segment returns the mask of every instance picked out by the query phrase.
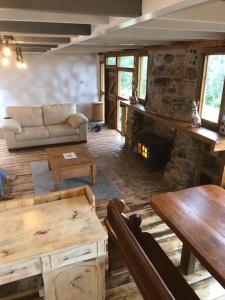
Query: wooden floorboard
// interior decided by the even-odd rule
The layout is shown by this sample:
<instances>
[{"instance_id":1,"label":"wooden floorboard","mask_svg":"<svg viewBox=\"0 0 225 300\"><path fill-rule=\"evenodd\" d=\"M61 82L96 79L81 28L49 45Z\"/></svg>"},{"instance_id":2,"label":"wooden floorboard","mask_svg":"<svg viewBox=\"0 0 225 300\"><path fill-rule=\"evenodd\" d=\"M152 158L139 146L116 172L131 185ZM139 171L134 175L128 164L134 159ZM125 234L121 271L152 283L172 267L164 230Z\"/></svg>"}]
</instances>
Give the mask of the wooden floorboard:
<instances>
[{"instance_id":1,"label":"wooden floorboard","mask_svg":"<svg viewBox=\"0 0 225 300\"><path fill-rule=\"evenodd\" d=\"M168 188L163 181L162 172L159 171L155 172L150 169L146 162L136 157L124 148L124 139L116 130L104 129L98 133L91 132L89 133L87 146L96 160L98 165L117 187L121 192L122 196L125 201L127 206L126 210L128 214L139 213L143 219L142 226L144 230L152 233L172 261L178 266L179 264L182 244L172 231L168 227L153 211L149 205L149 197L154 194L168 190ZM0 139L0 167L10 173L16 173L18 177L12 184L6 187L7 191L12 193L15 197L26 197L34 193L32 176L31 171L31 162L42 160L46 160L45 147L33 148L18 151L8 152L4 140ZM117 274L109 275L106 267L106 299L110 300L119 299L132 299L130 300L142 299L128 272L124 271ZM210 275L199 263L195 273L195 275L185 277L197 293L201 299L208 300L225 300L225 291ZM107 201L99 201L97 204L97 214L102 221L105 218Z\"/></svg>"}]
</instances>

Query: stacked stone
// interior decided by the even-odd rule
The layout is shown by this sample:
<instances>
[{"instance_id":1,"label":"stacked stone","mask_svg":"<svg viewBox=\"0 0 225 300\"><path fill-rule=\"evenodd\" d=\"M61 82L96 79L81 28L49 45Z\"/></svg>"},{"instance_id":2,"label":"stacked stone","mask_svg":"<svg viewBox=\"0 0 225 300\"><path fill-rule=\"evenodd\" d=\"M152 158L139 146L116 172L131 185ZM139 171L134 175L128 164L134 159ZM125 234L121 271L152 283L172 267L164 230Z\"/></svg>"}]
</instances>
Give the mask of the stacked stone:
<instances>
[{"instance_id":1,"label":"stacked stone","mask_svg":"<svg viewBox=\"0 0 225 300\"><path fill-rule=\"evenodd\" d=\"M184 49L180 50L170 50L166 51L164 50L151 52L149 53L151 62L149 74L150 74L148 90L149 100L147 103L147 110L155 112L162 115L185 121L191 121L193 114L193 102L196 101L196 91L200 57L200 51L196 49Z\"/></svg>"},{"instance_id":2,"label":"stacked stone","mask_svg":"<svg viewBox=\"0 0 225 300\"><path fill-rule=\"evenodd\" d=\"M127 109L126 107L122 107L121 109L122 113L121 122L121 134L122 136L126 136L126 123L127 113Z\"/></svg>"},{"instance_id":3,"label":"stacked stone","mask_svg":"<svg viewBox=\"0 0 225 300\"><path fill-rule=\"evenodd\" d=\"M142 127L143 120L143 116L140 114L136 112L129 109L128 111L126 127L125 145L128 149L132 149L135 144L137 135L140 131Z\"/></svg>"},{"instance_id":4,"label":"stacked stone","mask_svg":"<svg viewBox=\"0 0 225 300\"><path fill-rule=\"evenodd\" d=\"M180 189L193 186L195 181L197 168L200 157L200 151L201 143L187 135L178 131L175 138L174 143L174 147L172 151L171 158L170 162L167 165L165 170L164 177L165 181L174 189Z\"/></svg>"}]
</instances>

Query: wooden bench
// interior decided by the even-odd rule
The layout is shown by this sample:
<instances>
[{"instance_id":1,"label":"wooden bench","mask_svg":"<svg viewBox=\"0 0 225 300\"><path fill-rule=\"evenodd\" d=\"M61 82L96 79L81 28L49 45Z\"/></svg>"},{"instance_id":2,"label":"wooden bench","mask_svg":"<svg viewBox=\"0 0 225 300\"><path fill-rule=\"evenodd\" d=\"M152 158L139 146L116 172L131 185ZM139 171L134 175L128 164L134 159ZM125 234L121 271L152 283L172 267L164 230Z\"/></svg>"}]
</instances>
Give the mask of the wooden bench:
<instances>
[{"instance_id":1,"label":"wooden bench","mask_svg":"<svg viewBox=\"0 0 225 300\"><path fill-rule=\"evenodd\" d=\"M178 271L174 264L170 260L158 244L150 234L146 232L142 232L140 227L141 221L141 217L137 215L133 215L128 217L123 213L125 206L124 202L122 200L114 199L109 202L107 209L107 216L105 220L105 224L107 228L109 237L109 244L108 248L109 254L109 267L110 271L115 270L115 268L121 267L125 264L128 268L142 295L144 299L155 300L199 300L199 298Z\"/></svg>"}]
</instances>

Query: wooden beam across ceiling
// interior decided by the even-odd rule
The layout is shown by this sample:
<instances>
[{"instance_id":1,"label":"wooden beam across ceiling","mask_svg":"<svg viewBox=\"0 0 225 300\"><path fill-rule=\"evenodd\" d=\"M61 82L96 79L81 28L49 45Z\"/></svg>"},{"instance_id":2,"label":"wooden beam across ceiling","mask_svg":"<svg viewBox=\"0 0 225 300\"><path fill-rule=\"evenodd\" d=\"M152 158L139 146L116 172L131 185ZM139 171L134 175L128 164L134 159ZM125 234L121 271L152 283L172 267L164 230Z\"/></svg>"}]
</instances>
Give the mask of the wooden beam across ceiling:
<instances>
[{"instance_id":1,"label":"wooden beam across ceiling","mask_svg":"<svg viewBox=\"0 0 225 300\"><path fill-rule=\"evenodd\" d=\"M42 37L34 36L30 36L14 35L15 40L16 38L17 43L21 44L26 43L37 44L41 45L40 44L46 45L44 44L65 44L70 43L70 38L64 37L50 37L40 36Z\"/></svg>"},{"instance_id":2,"label":"wooden beam across ceiling","mask_svg":"<svg viewBox=\"0 0 225 300\"><path fill-rule=\"evenodd\" d=\"M7 21L0 21L0 31L4 33L14 34L16 33L29 34L33 35L34 34L40 35L38 34L45 35L65 36L84 35L90 35L91 33L91 26L87 24L73 24L51 23L31 22Z\"/></svg>"},{"instance_id":3,"label":"wooden beam across ceiling","mask_svg":"<svg viewBox=\"0 0 225 300\"><path fill-rule=\"evenodd\" d=\"M85 24L108 24L110 18L108 17L102 16L88 15L68 13L64 13L44 11L29 10L17 9L8 9L0 8L0 20L5 21L17 21L36 22L59 23Z\"/></svg>"},{"instance_id":4,"label":"wooden beam across ceiling","mask_svg":"<svg viewBox=\"0 0 225 300\"><path fill-rule=\"evenodd\" d=\"M83 14L110 16L133 17L137 17L141 15L142 7L142 0L74 0L66 0L62 1L48 0L25 0L21 1L15 0L0 0L0 8L15 9L22 9L42 11L68 12L72 13Z\"/></svg>"},{"instance_id":5,"label":"wooden beam across ceiling","mask_svg":"<svg viewBox=\"0 0 225 300\"><path fill-rule=\"evenodd\" d=\"M32 44L25 43L21 44L17 43L11 43L10 41L9 46L11 48L17 47L20 48L44 48L42 49L49 48L47 49L53 48L55 48L59 45L55 44L34 44L30 43Z\"/></svg>"}]
</instances>

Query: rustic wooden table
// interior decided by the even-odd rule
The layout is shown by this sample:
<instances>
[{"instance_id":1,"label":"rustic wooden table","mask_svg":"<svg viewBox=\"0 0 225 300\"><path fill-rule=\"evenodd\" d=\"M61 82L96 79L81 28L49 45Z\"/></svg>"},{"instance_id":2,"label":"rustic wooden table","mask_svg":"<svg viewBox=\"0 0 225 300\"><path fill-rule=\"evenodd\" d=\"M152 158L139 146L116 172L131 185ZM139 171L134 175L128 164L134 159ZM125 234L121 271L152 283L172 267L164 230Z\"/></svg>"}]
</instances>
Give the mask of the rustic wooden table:
<instances>
[{"instance_id":1,"label":"rustic wooden table","mask_svg":"<svg viewBox=\"0 0 225 300\"><path fill-rule=\"evenodd\" d=\"M73 145L71 146L67 146L51 148L46 149L47 154L48 158L49 166L53 174L56 190L60 189L60 182L62 179L66 179L88 175L92 176L92 184L95 185L96 183L96 164L94 160L84 145ZM64 153L70 153L73 152L77 155L77 158L71 159L65 159L63 156Z\"/></svg>"},{"instance_id":2,"label":"rustic wooden table","mask_svg":"<svg viewBox=\"0 0 225 300\"><path fill-rule=\"evenodd\" d=\"M161 217L183 242L183 248L181 262L182 269L187 273L187 271L192 272L194 269L194 262L192 259L192 252L213 276L218 280L223 287L225 287L225 191L220 187L213 185L205 185L182 190L175 192L164 193L152 197L150 204L157 214Z\"/></svg>"},{"instance_id":3,"label":"rustic wooden table","mask_svg":"<svg viewBox=\"0 0 225 300\"><path fill-rule=\"evenodd\" d=\"M94 202L94 196L89 187L78 188L49 194L31 199L26 199L7 201L1 205L0 220L0 285L36 275L42 274L44 282L44 291L46 300L91 299L100 300L104 299L104 276L105 244L108 236L95 213Z\"/></svg>"}]
</instances>

